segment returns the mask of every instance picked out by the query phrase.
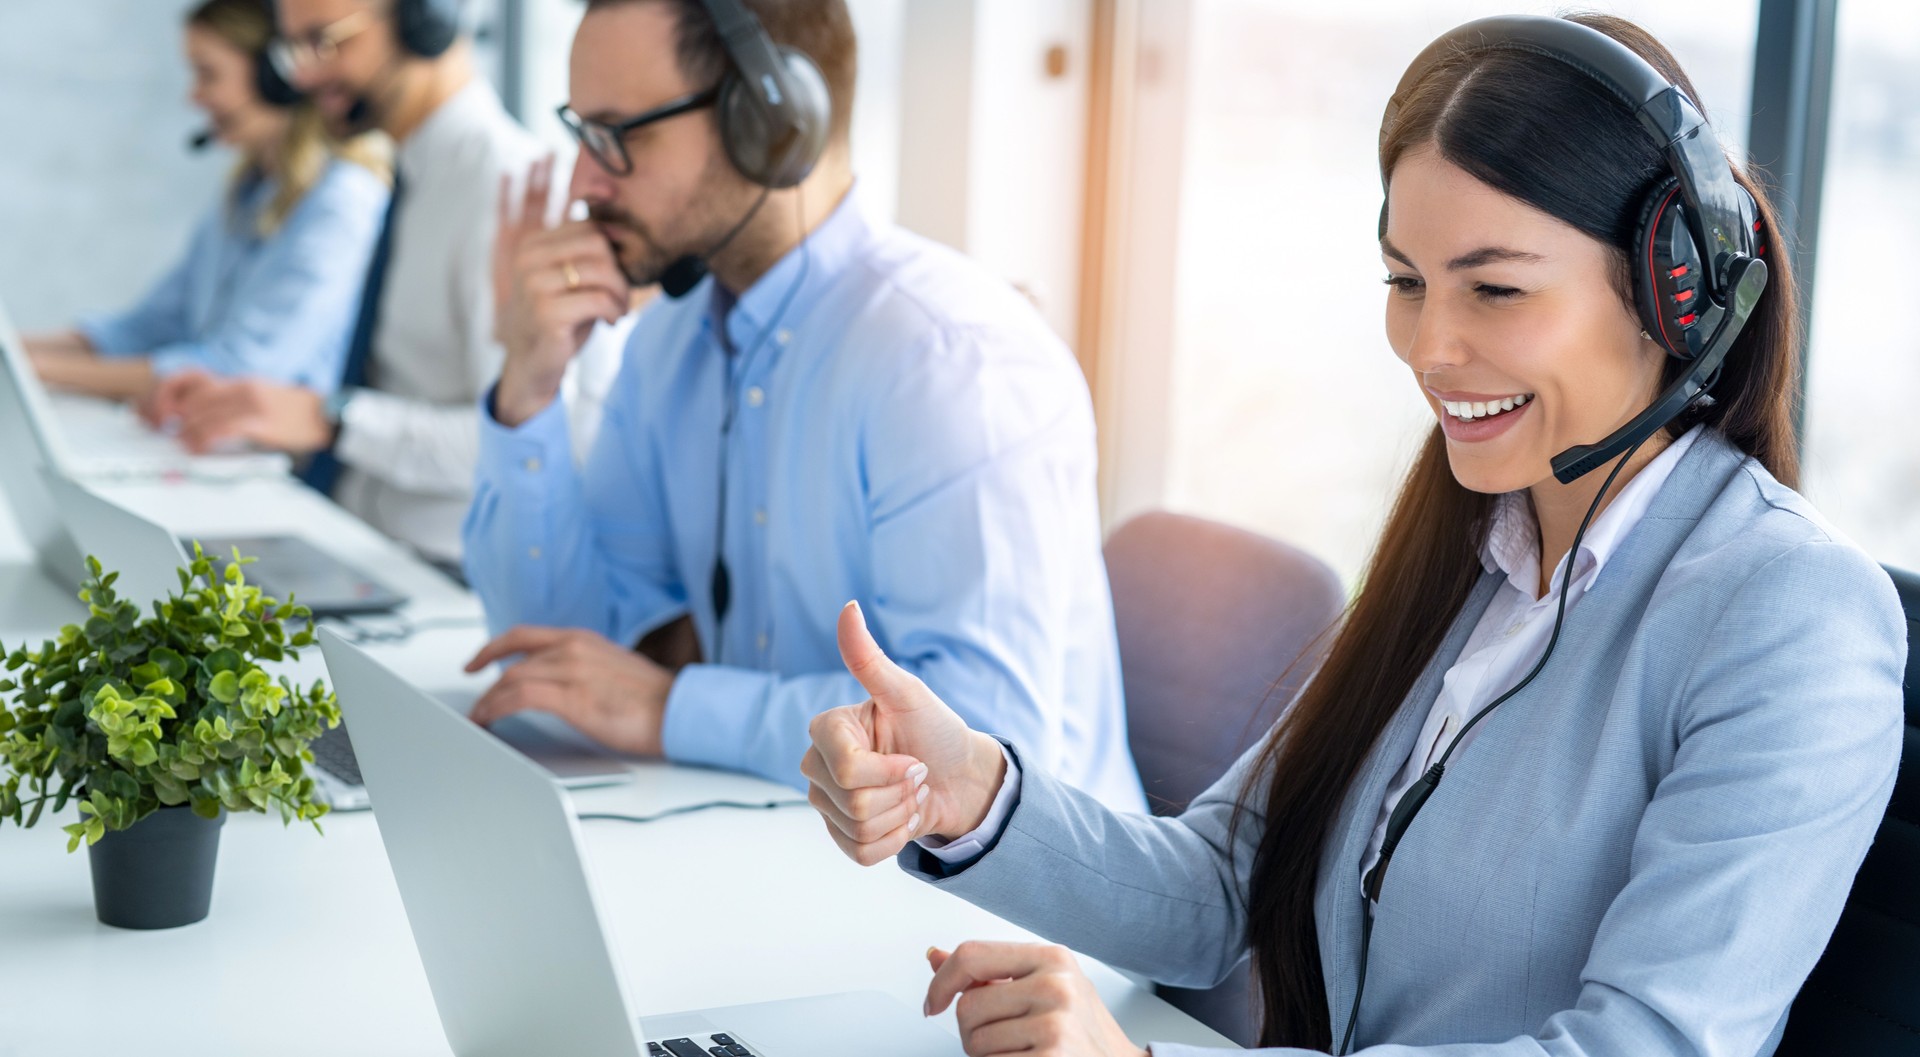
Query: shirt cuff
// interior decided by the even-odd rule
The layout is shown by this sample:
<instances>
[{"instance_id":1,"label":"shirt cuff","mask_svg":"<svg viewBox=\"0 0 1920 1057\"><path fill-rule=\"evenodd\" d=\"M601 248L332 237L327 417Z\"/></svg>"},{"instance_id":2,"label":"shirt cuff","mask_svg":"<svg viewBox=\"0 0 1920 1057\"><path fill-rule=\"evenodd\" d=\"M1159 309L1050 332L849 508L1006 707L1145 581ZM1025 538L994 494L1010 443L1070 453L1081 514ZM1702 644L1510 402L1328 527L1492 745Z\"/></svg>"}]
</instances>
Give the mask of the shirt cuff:
<instances>
[{"instance_id":1,"label":"shirt cuff","mask_svg":"<svg viewBox=\"0 0 1920 1057\"><path fill-rule=\"evenodd\" d=\"M979 826L965 835L948 840L932 835L917 839L916 843L930 855L949 866L958 866L981 856L996 842L1006 826L1014 806L1018 801L1021 782L1021 768L1005 743L1000 743L1000 749L1006 762L1006 773L986 816Z\"/></svg>"},{"instance_id":2,"label":"shirt cuff","mask_svg":"<svg viewBox=\"0 0 1920 1057\"><path fill-rule=\"evenodd\" d=\"M77 321L75 329L85 337L95 352L103 356L124 356L146 351L140 348L129 328L123 325L118 317L106 315L85 316Z\"/></svg>"},{"instance_id":3,"label":"shirt cuff","mask_svg":"<svg viewBox=\"0 0 1920 1057\"><path fill-rule=\"evenodd\" d=\"M178 344L155 350L149 358L149 365L156 377L164 377L190 369L203 370L221 376L227 372L215 370L206 363L206 347L196 344Z\"/></svg>"},{"instance_id":4,"label":"shirt cuff","mask_svg":"<svg viewBox=\"0 0 1920 1057\"><path fill-rule=\"evenodd\" d=\"M724 666L695 664L680 670L669 693L662 729L662 747L667 758L679 763L742 769L751 718L764 713L764 704L776 677L771 673Z\"/></svg>"},{"instance_id":5,"label":"shirt cuff","mask_svg":"<svg viewBox=\"0 0 1920 1057\"><path fill-rule=\"evenodd\" d=\"M480 413L478 470L481 479L504 491L520 493L530 485L542 495L549 488L548 471L571 470L571 442L564 403L558 400L517 427L507 427L493 417L493 391L491 387L481 398Z\"/></svg>"}]
</instances>

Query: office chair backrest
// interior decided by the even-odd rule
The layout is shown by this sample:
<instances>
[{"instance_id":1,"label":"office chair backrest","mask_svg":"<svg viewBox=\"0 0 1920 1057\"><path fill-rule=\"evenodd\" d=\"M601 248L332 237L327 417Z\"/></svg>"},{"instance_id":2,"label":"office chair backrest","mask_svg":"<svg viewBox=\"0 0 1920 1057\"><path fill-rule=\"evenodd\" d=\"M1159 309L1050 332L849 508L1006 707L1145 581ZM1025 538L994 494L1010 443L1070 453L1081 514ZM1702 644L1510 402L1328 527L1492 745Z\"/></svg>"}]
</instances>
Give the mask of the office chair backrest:
<instances>
[{"instance_id":1,"label":"office chair backrest","mask_svg":"<svg viewBox=\"0 0 1920 1057\"><path fill-rule=\"evenodd\" d=\"M1216 779L1270 728L1283 704L1304 680L1306 665L1295 666L1282 687L1275 683L1295 660L1337 617L1344 602L1337 578L1327 566L1294 547L1253 533L1197 518L1154 511L1120 525L1105 545L1105 557L1113 594L1131 746L1155 814L1175 814Z\"/></svg>"},{"instance_id":2,"label":"office chair backrest","mask_svg":"<svg viewBox=\"0 0 1920 1057\"><path fill-rule=\"evenodd\" d=\"M1794 1003L1777 1057L1826 1057L1837 1053L1855 1057L1920 1057L1920 575L1889 568L1907 616L1909 649L1905 679L1905 723L1903 752L1891 802L1873 845L1865 859L1829 945Z\"/></svg>"},{"instance_id":3,"label":"office chair backrest","mask_svg":"<svg viewBox=\"0 0 1920 1057\"><path fill-rule=\"evenodd\" d=\"M1129 741L1154 813L1174 814L1214 782L1244 751L1264 735L1307 676L1310 663L1294 664L1304 651L1322 646L1321 634L1337 620L1345 601L1337 577L1326 565L1295 548L1260 535L1197 518L1158 512L1141 515L1118 528L1106 543L1105 556L1113 596L1128 717ZM1256 1028L1247 967L1243 964L1231 979L1208 991L1160 987L1161 997L1243 1045L1253 1044Z\"/></svg>"}]
</instances>

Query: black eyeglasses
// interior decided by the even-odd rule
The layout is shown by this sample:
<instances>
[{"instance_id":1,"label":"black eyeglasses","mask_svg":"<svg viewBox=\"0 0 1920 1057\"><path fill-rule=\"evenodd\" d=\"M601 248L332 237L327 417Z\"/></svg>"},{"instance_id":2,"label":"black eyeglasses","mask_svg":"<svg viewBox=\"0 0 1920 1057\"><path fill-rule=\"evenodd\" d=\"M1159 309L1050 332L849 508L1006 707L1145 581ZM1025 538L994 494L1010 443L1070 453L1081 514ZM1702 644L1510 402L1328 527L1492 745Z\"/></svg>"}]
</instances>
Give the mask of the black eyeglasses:
<instances>
[{"instance_id":1,"label":"black eyeglasses","mask_svg":"<svg viewBox=\"0 0 1920 1057\"><path fill-rule=\"evenodd\" d=\"M573 110L570 104L564 104L557 109L558 116L581 146L604 168L616 175L624 176L632 173L632 162L625 145L626 138L641 127L714 105L719 95L719 87L715 87L673 100L628 119L610 123L583 117Z\"/></svg>"}]
</instances>

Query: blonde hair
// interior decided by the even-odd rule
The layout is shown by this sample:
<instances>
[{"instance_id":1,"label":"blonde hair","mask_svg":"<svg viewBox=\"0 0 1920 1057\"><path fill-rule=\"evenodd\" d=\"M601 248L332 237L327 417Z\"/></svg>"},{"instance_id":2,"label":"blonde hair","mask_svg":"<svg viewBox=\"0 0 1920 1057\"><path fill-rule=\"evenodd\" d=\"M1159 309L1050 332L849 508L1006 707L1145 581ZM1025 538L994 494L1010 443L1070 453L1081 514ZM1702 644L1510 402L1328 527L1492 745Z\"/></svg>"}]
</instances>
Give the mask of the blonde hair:
<instances>
[{"instance_id":1,"label":"blonde hair","mask_svg":"<svg viewBox=\"0 0 1920 1057\"><path fill-rule=\"evenodd\" d=\"M391 180L391 148L382 134L362 134L342 141L331 136L314 104L303 100L290 108L290 119L279 146L276 192L255 220L255 233L262 238L275 234L336 157L362 166L386 182ZM204 0L187 16L187 25L203 27L251 57L266 53L274 34L271 0ZM257 161L246 157L233 172L230 189L235 198L261 176Z\"/></svg>"}]
</instances>

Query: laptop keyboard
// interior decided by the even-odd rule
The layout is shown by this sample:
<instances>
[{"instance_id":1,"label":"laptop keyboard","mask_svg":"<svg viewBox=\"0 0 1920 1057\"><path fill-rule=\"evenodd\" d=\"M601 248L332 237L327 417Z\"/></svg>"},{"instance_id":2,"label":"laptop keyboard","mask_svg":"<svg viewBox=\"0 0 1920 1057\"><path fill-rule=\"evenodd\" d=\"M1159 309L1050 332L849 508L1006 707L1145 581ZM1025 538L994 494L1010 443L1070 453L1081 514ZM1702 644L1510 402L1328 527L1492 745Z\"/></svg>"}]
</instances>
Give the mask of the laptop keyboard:
<instances>
[{"instance_id":1,"label":"laptop keyboard","mask_svg":"<svg viewBox=\"0 0 1920 1057\"><path fill-rule=\"evenodd\" d=\"M705 1037L710 1041L704 1044L693 1038L680 1038L648 1043L648 1057L762 1057L725 1034L714 1034Z\"/></svg>"},{"instance_id":2,"label":"laptop keyboard","mask_svg":"<svg viewBox=\"0 0 1920 1057\"><path fill-rule=\"evenodd\" d=\"M341 725L325 731L310 744L317 766L341 781L353 786L364 785L354 750L345 726Z\"/></svg>"}]
</instances>

